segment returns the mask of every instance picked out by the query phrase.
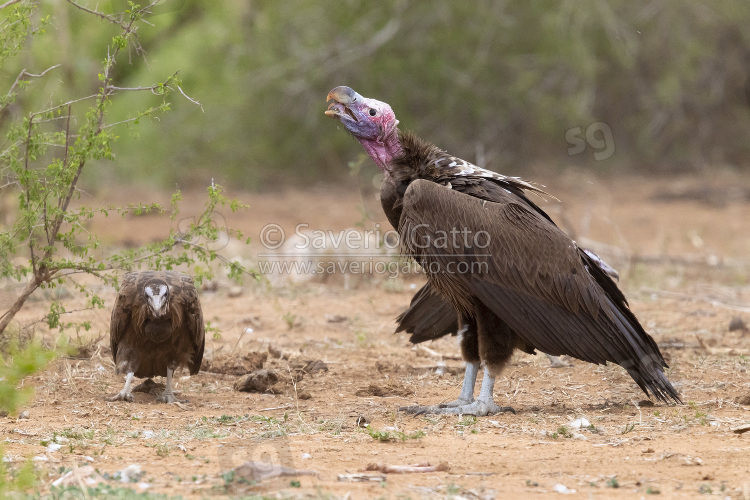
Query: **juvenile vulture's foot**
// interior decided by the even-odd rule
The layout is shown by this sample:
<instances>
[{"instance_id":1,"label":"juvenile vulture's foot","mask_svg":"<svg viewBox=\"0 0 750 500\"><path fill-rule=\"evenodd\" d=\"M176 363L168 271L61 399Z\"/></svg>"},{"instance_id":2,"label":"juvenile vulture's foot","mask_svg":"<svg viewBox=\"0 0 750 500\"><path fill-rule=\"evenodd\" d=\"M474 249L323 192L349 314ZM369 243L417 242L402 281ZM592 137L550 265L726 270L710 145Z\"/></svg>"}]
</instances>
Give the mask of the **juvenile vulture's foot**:
<instances>
[{"instance_id":1,"label":"juvenile vulture's foot","mask_svg":"<svg viewBox=\"0 0 750 500\"><path fill-rule=\"evenodd\" d=\"M128 392L122 392L123 391L111 397L106 397L105 400L111 402L119 401L134 402L134 397L132 393Z\"/></svg>"},{"instance_id":2,"label":"juvenile vulture's foot","mask_svg":"<svg viewBox=\"0 0 750 500\"><path fill-rule=\"evenodd\" d=\"M460 397L453 401L447 403L443 403L438 405L439 408L450 408L466 406L474 402L475 401L473 397L470 399L465 399Z\"/></svg>"},{"instance_id":3,"label":"juvenile vulture's foot","mask_svg":"<svg viewBox=\"0 0 750 500\"><path fill-rule=\"evenodd\" d=\"M409 414L419 415L424 414L458 414L473 415L478 417L507 412L515 414L517 412L511 407L501 407L493 402L477 400L471 403L453 406L440 405L434 406L412 406L399 408L399 410Z\"/></svg>"},{"instance_id":4,"label":"juvenile vulture's foot","mask_svg":"<svg viewBox=\"0 0 750 500\"><path fill-rule=\"evenodd\" d=\"M164 403L168 404L173 403L187 403L189 400L178 399L173 392L165 392L156 398L156 402Z\"/></svg>"}]
</instances>

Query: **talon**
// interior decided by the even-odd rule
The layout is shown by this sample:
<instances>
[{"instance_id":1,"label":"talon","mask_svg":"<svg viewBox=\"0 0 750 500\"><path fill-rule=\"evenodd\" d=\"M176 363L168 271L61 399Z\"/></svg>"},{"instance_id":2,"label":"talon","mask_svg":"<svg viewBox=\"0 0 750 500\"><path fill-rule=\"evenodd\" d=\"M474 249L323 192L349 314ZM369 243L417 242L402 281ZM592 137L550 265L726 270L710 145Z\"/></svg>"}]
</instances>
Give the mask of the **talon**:
<instances>
[{"instance_id":1,"label":"talon","mask_svg":"<svg viewBox=\"0 0 750 500\"><path fill-rule=\"evenodd\" d=\"M132 393L119 393L115 395L110 397L106 397L105 400L111 402L119 401L134 402L135 399Z\"/></svg>"},{"instance_id":2,"label":"talon","mask_svg":"<svg viewBox=\"0 0 750 500\"><path fill-rule=\"evenodd\" d=\"M164 403L168 404L175 403L186 403L189 401L176 398L173 393L164 393L156 398L156 402Z\"/></svg>"}]
</instances>

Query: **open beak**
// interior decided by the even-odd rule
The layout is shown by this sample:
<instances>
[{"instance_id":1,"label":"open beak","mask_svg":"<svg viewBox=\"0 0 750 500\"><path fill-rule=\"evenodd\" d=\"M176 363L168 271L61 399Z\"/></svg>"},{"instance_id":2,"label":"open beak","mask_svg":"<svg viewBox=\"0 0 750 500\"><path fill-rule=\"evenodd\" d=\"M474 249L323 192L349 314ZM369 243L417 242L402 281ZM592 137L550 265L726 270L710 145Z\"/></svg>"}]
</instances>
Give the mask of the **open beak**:
<instances>
[{"instance_id":1,"label":"open beak","mask_svg":"<svg viewBox=\"0 0 750 500\"><path fill-rule=\"evenodd\" d=\"M345 120L351 120L355 122L359 121L349 107L354 104L363 102L364 98L352 89L345 86L339 86L330 91L327 96L327 102L331 102L325 112L326 116L336 119Z\"/></svg>"}]
</instances>

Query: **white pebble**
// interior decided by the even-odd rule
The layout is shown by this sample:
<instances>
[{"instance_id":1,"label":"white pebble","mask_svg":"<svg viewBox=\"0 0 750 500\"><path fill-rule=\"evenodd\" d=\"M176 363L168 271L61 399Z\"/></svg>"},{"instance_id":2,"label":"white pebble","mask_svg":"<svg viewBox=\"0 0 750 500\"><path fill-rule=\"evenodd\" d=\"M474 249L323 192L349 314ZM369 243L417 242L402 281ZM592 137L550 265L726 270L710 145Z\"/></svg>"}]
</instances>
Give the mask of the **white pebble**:
<instances>
[{"instance_id":1,"label":"white pebble","mask_svg":"<svg viewBox=\"0 0 750 500\"><path fill-rule=\"evenodd\" d=\"M141 466L138 464L131 464L126 467L120 471L120 481L123 483L131 483L137 478L141 471Z\"/></svg>"},{"instance_id":2,"label":"white pebble","mask_svg":"<svg viewBox=\"0 0 750 500\"><path fill-rule=\"evenodd\" d=\"M582 429L590 427L590 423L585 417L581 417L571 422L570 422L569 426L574 429Z\"/></svg>"},{"instance_id":3,"label":"white pebble","mask_svg":"<svg viewBox=\"0 0 750 500\"><path fill-rule=\"evenodd\" d=\"M565 485L560 484L556 484L552 487L554 491L562 494L571 494L576 493L576 490L567 488Z\"/></svg>"},{"instance_id":4,"label":"white pebble","mask_svg":"<svg viewBox=\"0 0 750 500\"><path fill-rule=\"evenodd\" d=\"M47 447L47 451L49 452L53 452L58 451L61 447L62 449L62 445L55 443L50 443Z\"/></svg>"},{"instance_id":5,"label":"white pebble","mask_svg":"<svg viewBox=\"0 0 750 500\"><path fill-rule=\"evenodd\" d=\"M301 456L301 458L304 460L313 458L311 457L313 456L309 454L309 453L303 453Z\"/></svg>"}]
</instances>

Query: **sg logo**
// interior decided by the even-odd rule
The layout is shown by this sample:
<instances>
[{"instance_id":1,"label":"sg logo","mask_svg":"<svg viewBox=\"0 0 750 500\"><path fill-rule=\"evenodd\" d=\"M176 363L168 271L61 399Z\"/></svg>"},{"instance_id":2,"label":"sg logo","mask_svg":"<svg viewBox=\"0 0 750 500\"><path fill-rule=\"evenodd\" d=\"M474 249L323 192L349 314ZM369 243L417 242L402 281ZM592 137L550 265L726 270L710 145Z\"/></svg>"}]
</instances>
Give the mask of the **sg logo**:
<instances>
[{"instance_id":1,"label":"sg logo","mask_svg":"<svg viewBox=\"0 0 750 500\"><path fill-rule=\"evenodd\" d=\"M608 124L601 122L594 122L586 128L584 137L582 127L575 127L567 130L565 134L565 139L570 146L567 153L571 156L581 154L586 150L588 144L594 151L593 155L595 160L599 161L609 159L613 154L615 150L615 146L612 131Z\"/></svg>"}]
</instances>

